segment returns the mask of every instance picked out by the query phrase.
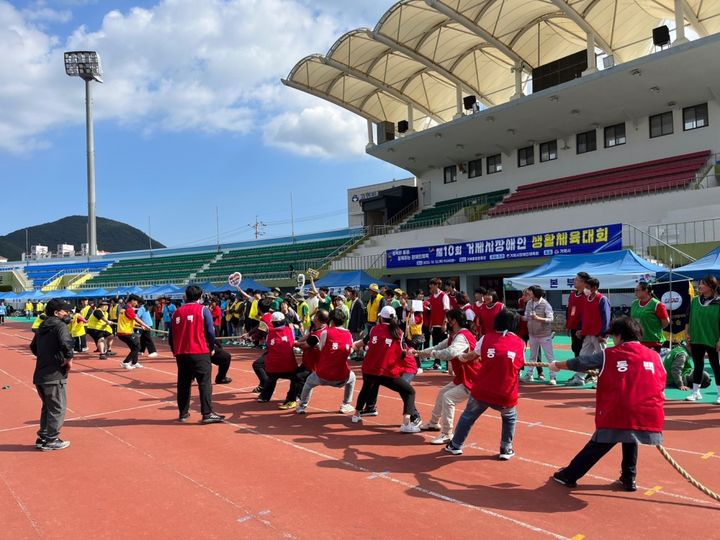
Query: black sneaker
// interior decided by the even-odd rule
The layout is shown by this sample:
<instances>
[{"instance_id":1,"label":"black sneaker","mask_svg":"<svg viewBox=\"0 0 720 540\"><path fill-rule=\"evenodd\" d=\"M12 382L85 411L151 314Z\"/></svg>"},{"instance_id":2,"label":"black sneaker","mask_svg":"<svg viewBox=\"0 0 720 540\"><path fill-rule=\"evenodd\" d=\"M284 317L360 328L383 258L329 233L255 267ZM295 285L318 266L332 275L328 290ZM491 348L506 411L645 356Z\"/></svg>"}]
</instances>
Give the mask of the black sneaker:
<instances>
[{"instance_id":1,"label":"black sneaker","mask_svg":"<svg viewBox=\"0 0 720 540\"><path fill-rule=\"evenodd\" d=\"M256 400L256 401L261 403L265 403L269 401L268 399L265 399L261 397L258 397Z\"/></svg>"},{"instance_id":2,"label":"black sneaker","mask_svg":"<svg viewBox=\"0 0 720 540\"><path fill-rule=\"evenodd\" d=\"M116 356L117 354L117 353L111 350L108 350L106 353L107 356Z\"/></svg>"},{"instance_id":3,"label":"black sneaker","mask_svg":"<svg viewBox=\"0 0 720 540\"><path fill-rule=\"evenodd\" d=\"M224 377L224 378L215 380L215 384L228 384L232 382L232 379L228 377Z\"/></svg>"},{"instance_id":4,"label":"black sneaker","mask_svg":"<svg viewBox=\"0 0 720 540\"><path fill-rule=\"evenodd\" d=\"M207 424L222 423L226 417L223 415L219 415L215 413L211 413L207 415L203 415L201 422L203 424Z\"/></svg>"},{"instance_id":5,"label":"black sneaker","mask_svg":"<svg viewBox=\"0 0 720 540\"><path fill-rule=\"evenodd\" d=\"M449 442L444 448L444 451L453 455L461 455L463 454L463 450L455 447L452 443L453 442Z\"/></svg>"},{"instance_id":6,"label":"black sneaker","mask_svg":"<svg viewBox=\"0 0 720 540\"><path fill-rule=\"evenodd\" d=\"M565 469L561 469L552 475L552 479L558 483L563 485L569 488L573 488L577 487L577 482L570 480L563 475L563 470Z\"/></svg>"},{"instance_id":7,"label":"black sneaker","mask_svg":"<svg viewBox=\"0 0 720 540\"><path fill-rule=\"evenodd\" d=\"M63 441L59 438L52 441L47 441L39 448L43 451L48 451L61 450L66 448L70 446L70 441Z\"/></svg>"},{"instance_id":8,"label":"black sneaker","mask_svg":"<svg viewBox=\"0 0 720 540\"><path fill-rule=\"evenodd\" d=\"M359 413L361 417L374 417L379 415L379 414L376 408L371 408L373 409L364 409Z\"/></svg>"},{"instance_id":9,"label":"black sneaker","mask_svg":"<svg viewBox=\"0 0 720 540\"><path fill-rule=\"evenodd\" d=\"M38 449L42 449L42 446L46 443L46 439L38 437L35 442L35 448Z\"/></svg>"},{"instance_id":10,"label":"black sneaker","mask_svg":"<svg viewBox=\"0 0 720 540\"><path fill-rule=\"evenodd\" d=\"M637 491L637 487L636 482L634 478L630 478L622 476L618 479L617 483L621 485L625 491L632 492Z\"/></svg>"},{"instance_id":11,"label":"black sneaker","mask_svg":"<svg viewBox=\"0 0 720 540\"><path fill-rule=\"evenodd\" d=\"M509 449L501 450L498 456L498 459L501 460L505 461L509 460L514 457L515 453L515 451L511 448Z\"/></svg>"},{"instance_id":12,"label":"black sneaker","mask_svg":"<svg viewBox=\"0 0 720 540\"><path fill-rule=\"evenodd\" d=\"M441 368L441 364L439 362L435 362L431 368L433 370L440 370Z\"/></svg>"},{"instance_id":13,"label":"black sneaker","mask_svg":"<svg viewBox=\"0 0 720 540\"><path fill-rule=\"evenodd\" d=\"M100 360L105 360L109 357L105 354L100 354L99 357Z\"/></svg>"},{"instance_id":14,"label":"black sneaker","mask_svg":"<svg viewBox=\"0 0 720 540\"><path fill-rule=\"evenodd\" d=\"M178 422L183 423L185 423L189 421L190 415L189 413L185 413L185 414L180 415L178 419Z\"/></svg>"},{"instance_id":15,"label":"black sneaker","mask_svg":"<svg viewBox=\"0 0 720 540\"><path fill-rule=\"evenodd\" d=\"M263 388L259 385L252 389L253 394L254 393L261 393Z\"/></svg>"}]
</instances>

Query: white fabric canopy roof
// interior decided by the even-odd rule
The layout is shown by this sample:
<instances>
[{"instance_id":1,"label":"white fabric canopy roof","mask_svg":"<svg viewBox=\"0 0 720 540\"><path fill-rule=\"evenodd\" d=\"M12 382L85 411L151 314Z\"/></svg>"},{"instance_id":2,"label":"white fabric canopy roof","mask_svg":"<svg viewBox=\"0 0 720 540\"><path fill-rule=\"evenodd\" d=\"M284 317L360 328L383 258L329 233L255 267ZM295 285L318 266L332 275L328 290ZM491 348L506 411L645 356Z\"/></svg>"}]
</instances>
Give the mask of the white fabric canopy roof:
<instances>
[{"instance_id":1,"label":"white fabric canopy roof","mask_svg":"<svg viewBox=\"0 0 720 540\"><path fill-rule=\"evenodd\" d=\"M652 29L674 19L675 0L400 0L388 10L373 29L353 30L340 37L325 55L312 55L300 60L283 83L330 101L374 122L408 120L408 105L414 107L412 130L451 120L457 112L457 87L466 95L475 95L486 107L505 102L515 93L513 66L522 66L525 81L532 69L586 48L588 32L594 35L596 46L603 54L612 54L616 63L628 61L652 52ZM720 1L683 0L685 25L700 37L720 31Z\"/></svg>"}]
</instances>

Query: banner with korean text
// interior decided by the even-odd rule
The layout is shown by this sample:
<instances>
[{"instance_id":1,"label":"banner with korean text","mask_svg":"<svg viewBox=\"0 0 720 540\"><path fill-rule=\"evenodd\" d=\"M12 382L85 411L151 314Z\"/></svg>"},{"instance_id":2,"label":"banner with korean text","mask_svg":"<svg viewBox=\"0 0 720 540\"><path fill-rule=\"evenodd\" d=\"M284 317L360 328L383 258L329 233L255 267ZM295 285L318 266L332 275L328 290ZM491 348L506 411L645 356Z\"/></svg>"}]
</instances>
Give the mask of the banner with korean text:
<instances>
[{"instance_id":1,"label":"banner with korean text","mask_svg":"<svg viewBox=\"0 0 720 540\"><path fill-rule=\"evenodd\" d=\"M615 251L622 249L622 224L611 224L602 226L586 227L566 230L469 242L390 250L386 251L388 268L402 268L454 264L465 264L550 256Z\"/></svg>"}]
</instances>

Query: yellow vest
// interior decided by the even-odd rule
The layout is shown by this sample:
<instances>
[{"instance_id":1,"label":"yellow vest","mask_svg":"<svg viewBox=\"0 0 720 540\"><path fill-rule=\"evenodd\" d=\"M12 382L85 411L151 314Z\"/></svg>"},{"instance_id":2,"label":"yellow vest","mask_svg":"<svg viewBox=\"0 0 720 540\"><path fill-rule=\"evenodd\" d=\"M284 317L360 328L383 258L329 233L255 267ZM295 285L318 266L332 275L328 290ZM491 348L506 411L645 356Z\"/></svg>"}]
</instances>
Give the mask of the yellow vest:
<instances>
[{"instance_id":1,"label":"yellow vest","mask_svg":"<svg viewBox=\"0 0 720 540\"><path fill-rule=\"evenodd\" d=\"M25 303L25 311L32 312L34 308L33 303L29 301Z\"/></svg>"},{"instance_id":2,"label":"yellow vest","mask_svg":"<svg viewBox=\"0 0 720 540\"><path fill-rule=\"evenodd\" d=\"M248 317L255 320L260 320L260 317L258 309L258 305L259 301L257 299L252 302Z\"/></svg>"},{"instance_id":3,"label":"yellow vest","mask_svg":"<svg viewBox=\"0 0 720 540\"><path fill-rule=\"evenodd\" d=\"M298 307L298 314L302 320L303 329L307 330L311 327L312 320L310 312L310 308L306 301L302 301Z\"/></svg>"},{"instance_id":4,"label":"yellow vest","mask_svg":"<svg viewBox=\"0 0 720 540\"><path fill-rule=\"evenodd\" d=\"M423 326L422 322L418 324L408 323L410 337L418 336L423 335L422 326ZM415 318L411 315L413 314L409 315L414 319Z\"/></svg>"},{"instance_id":5,"label":"yellow vest","mask_svg":"<svg viewBox=\"0 0 720 540\"><path fill-rule=\"evenodd\" d=\"M38 302L36 305L36 308L38 312L43 312L45 307L43 303L42 302Z\"/></svg>"},{"instance_id":6,"label":"yellow vest","mask_svg":"<svg viewBox=\"0 0 720 540\"><path fill-rule=\"evenodd\" d=\"M44 319L39 316L37 316L31 327L33 330L38 328Z\"/></svg>"},{"instance_id":7,"label":"yellow vest","mask_svg":"<svg viewBox=\"0 0 720 540\"><path fill-rule=\"evenodd\" d=\"M134 320L130 319L125 316L125 309L120 311L117 326L117 331L119 335L129 335L133 333L134 329Z\"/></svg>"},{"instance_id":8,"label":"yellow vest","mask_svg":"<svg viewBox=\"0 0 720 540\"><path fill-rule=\"evenodd\" d=\"M382 303L382 296L378 293L374 298L369 300L367 306L367 321L370 323L376 323L377 321L381 303Z\"/></svg>"},{"instance_id":9,"label":"yellow vest","mask_svg":"<svg viewBox=\"0 0 720 540\"><path fill-rule=\"evenodd\" d=\"M118 304L116 304L109 307L109 318L112 320L118 320Z\"/></svg>"},{"instance_id":10,"label":"yellow vest","mask_svg":"<svg viewBox=\"0 0 720 540\"><path fill-rule=\"evenodd\" d=\"M91 305L87 305L81 309L80 313L84 319L88 320L88 315L90 310L92 306Z\"/></svg>"},{"instance_id":11,"label":"yellow vest","mask_svg":"<svg viewBox=\"0 0 720 540\"><path fill-rule=\"evenodd\" d=\"M69 327L71 335L74 338L83 336L86 334L85 323L81 322L80 319L83 316L79 313L76 313L73 317Z\"/></svg>"},{"instance_id":12,"label":"yellow vest","mask_svg":"<svg viewBox=\"0 0 720 540\"><path fill-rule=\"evenodd\" d=\"M98 319L93 312L90 316L88 320L87 327L89 329L110 332L112 332L112 327L108 324L107 319L107 313L103 311L103 318Z\"/></svg>"}]
</instances>

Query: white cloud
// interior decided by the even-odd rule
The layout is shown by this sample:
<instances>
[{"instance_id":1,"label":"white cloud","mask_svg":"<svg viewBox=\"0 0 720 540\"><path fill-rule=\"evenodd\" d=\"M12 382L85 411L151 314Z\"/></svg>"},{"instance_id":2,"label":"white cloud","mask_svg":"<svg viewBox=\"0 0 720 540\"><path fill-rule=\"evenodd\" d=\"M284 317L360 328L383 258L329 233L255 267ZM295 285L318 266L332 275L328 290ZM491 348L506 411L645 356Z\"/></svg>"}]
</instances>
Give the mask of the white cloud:
<instances>
[{"instance_id":1,"label":"white cloud","mask_svg":"<svg viewBox=\"0 0 720 540\"><path fill-rule=\"evenodd\" d=\"M51 8L38 6L34 8L29 8L22 11L23 16L29 21L40 23L68 23L72 18L72 13L68 10L56 10Z\"/></svg>"},{"instance_id":2,"label":"white cloud","mask_svg":"<svg viewBox=\"0 0 720 540\"><path fill-rule=\"evenodd\" d=\"M26 152L44 146L46 133L59 125L84 122L81 81L69 79L63 72L62 57L63 50L96 49L102 56L105 85L95 85L96 120L120 122L146 134L162 131L198 130L213 133L261 131L265 143L306 155L359 155L364 149L364 122L348 112L283 87L278 80L286 76L296 61L312 52L325 52L338 36L350 28L351 21L360 25L375 24L378 5L392 2L373 0L360 10L361 1L344 0L312 2L305 0L165 0L151 7L107 12L99 28L78 27L63 42L38 25L62 14L37 3L33 11L19 11L5 0L0 0L0 45L9 64L0 73L0 109L9 113L0 116L0 149L12 152Z\"/></svg>"}]
</instances>

